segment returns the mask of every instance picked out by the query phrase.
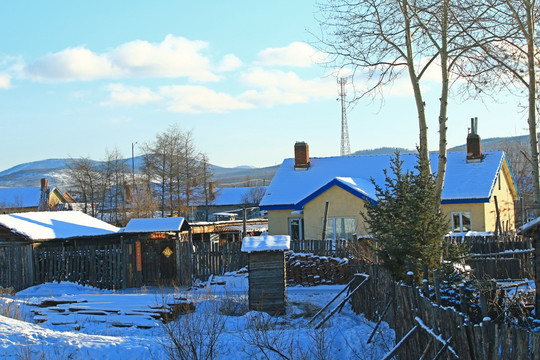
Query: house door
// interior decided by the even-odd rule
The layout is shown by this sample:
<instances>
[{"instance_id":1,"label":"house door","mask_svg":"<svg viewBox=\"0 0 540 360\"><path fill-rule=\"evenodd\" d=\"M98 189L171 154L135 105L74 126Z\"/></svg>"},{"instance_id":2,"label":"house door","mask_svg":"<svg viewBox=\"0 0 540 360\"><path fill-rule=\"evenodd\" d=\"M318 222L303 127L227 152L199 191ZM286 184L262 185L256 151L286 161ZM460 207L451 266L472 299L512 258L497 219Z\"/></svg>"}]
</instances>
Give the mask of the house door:
<instances>
[{"instance_id":1,"label":"house door","mask_svg":"<svg viewBox=\"0 0 540 360\"><path fill-rule=\"evenodd\" d=\"M303 240L304 238L303 232L304 232L303 218L289 218L289 234L291 238L291 240Z\"/></svg>"}]
</instances>

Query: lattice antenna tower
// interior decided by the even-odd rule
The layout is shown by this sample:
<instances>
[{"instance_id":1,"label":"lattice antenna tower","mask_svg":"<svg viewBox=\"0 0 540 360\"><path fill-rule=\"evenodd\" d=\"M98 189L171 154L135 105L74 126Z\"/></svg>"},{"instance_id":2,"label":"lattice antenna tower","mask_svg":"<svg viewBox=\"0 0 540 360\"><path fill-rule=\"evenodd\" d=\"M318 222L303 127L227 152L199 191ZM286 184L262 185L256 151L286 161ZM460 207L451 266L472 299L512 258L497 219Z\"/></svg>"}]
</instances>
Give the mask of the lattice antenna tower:
<instances>
[{"instance_id":1,"label":"lattice antenna tower","mask_svg":"<svg viewBox=\"0 0 540 360\"><path fill-rule=\"evenodd\" d=\"M342 114L341 127L341 149L340 156L348 156L351 154L349 137L347 120L346 109L346 89L345 87L347 83L347 79L343 77L337 80L338 85L341 85L338 93L341 99Z\"/></svg>"}]
</instances>

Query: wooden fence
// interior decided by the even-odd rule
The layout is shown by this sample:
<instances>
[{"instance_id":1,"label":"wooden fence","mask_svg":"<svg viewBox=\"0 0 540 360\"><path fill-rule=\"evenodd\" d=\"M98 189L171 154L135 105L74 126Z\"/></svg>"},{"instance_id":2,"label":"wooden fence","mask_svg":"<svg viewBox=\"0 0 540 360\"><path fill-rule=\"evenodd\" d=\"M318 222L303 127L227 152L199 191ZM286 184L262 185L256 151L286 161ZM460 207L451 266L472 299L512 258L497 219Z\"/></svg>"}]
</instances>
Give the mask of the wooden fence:
<instances>
[{"instance_id":1,"label":"wooden fence","mask_svg":"<svg viewBox=\"0 0 540 360\"><path fill-rule=\"evenodd\" d=\"M497 236L448 236L444 239L453 244L465 244L469 250L470 257L464 261L473 269L477 278L513 279L530 278L534 278L534 249L531 239L526 237L514 234L505 234Z\"/></svg>"},{"instance_id":2,"label":"wooden fence","mask_svg":"<svg viewBox=\"0 0 540 360\"><path fill-rule=\"evenodd\" d=\"M141 245L132 240L130 241L115 241L84 243L52 243L34 247L32 244L24 244L0 246L0 287L9 288L18 291L33 285L54 281L67 281L109 289L116 289L146 285L169 285L173 284L190 285L195 280L206 281L210 275L220 275L226 272L239 270L247 265L247 254L241 252L241 242L227 242L223 244L207 242L193 242L175 241L166 243L171 254L164 257L162 248L155 242ZM137 260L137 245L143 248L139 255L139 264Z\"/></svg>"},{"instance_id":3,"label":"wooden fence","mask_svg":"<svg viewBox=\"0 0 540 360\"><path fill-rule=\"evenodd\" d=\"M32 252L31 247L21 244L0 244L0 288L10 288L14 291L18 291L30 286L33 285Z\"/></svg>"},{"instance_id":4,"label":"wooden fence","mask_svg":"<svg viewBox=\"0 0 540 360\"><path fill-rule=\"evenodd\" d=\"M193 242L194 249L193 254L193 277L202 281L206 281L210 275L218 275L238 270L247 266L247 253L241 252L241 242L226 242L222 244L215 242Z\"/></svg>"},{"instance_id":5,"label":"wooden fence","mask_svg":"<svg viewBox=\"0 0 540 360\"><path fill-rule=\"evenodd\" d=\"M436 305L422 295L418 288L393 282L389 274L381 266L356 263L355 271L369 274L369 280L354 294L352 302L354 310L358 313L362 313L372 321L378 321L385 308L390 304L389 310L383 318L395 332L396 338L396 343L402 339L416 326L426 331L417 331L404 341L397 354L402 359L434 358L443 346L441 341L448 341L449 345L460 359L535 359L540 353L540 333L534 332L529 332L503 324L499 324L489 321L478 324L472 324L466 316L449 307L441 307ZM446 350L443 358L456 358L450 351ZM428 334L431 331L439 340Z\"/></svg>"},{"instance_id":6,"label":"wooden fence","mask_svg":"<svg viewBox=\"0 0 540 360\"><path fill-rule=\"evenodd\" d=\"M351 256L349 247L353 242L346 240L291 240L290 245L290 250L296 253L309 253L314 255L347 258Z\"/></svg>"},{"instance_id":7,"label":"wooden fence","mask_svg":"<svg viewBox=\"0 0 540 360\"><path fill-rule=\"evenodd\" d=\"M522 250L529 250L533 246L530 238L511 233L495 236L496 235L473 236L446 236L445 240L456 245L462 243L466 244L472 254L486 254L499 253L507 251Z\"/></svg>"},{"instance_id":8,"label":"wooden fence","mask_svg":"<svg viewBox=\"0 0 540 360\"><path fill-rule=\"evenodd\" d=\"M129 248L134 244L118 243L97 245L93 244L62 245L37 247L33 249L34 273L34 284L56 281L68 281L103 288L115 289L124 288L127 277L126 271L127 265L131 260L126 255L130 253Z\"/></svg>"}]
</instances>

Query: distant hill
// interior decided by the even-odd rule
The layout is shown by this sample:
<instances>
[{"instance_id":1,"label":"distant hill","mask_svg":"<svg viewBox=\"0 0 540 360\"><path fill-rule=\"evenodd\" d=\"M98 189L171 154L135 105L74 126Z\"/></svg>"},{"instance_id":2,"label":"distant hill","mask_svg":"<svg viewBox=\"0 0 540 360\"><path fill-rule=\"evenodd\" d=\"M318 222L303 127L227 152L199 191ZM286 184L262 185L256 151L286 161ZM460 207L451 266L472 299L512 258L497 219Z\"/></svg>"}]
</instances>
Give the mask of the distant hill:
<instances>
[{"instance_id":1,"label":"distant hill","mask_svg":"<svg viewBox=\"0 0 540 360\"><path fill-rule=\"evenodd\" d=\"M69 179L67 173L67 168L71 159L48 159L21 164L0 172L0 187L21 187L40 186L40 178L48 178L50 186L59 186L63 191L69 184ZM225 168L210 164L209 169L214 175L214 179L218 186L240 186L246 184L248 180L251 186L261 186L268 185L273 177L279 166L275 166L262 168L257 168L244 166L232 168ZM142 156L134 157L134 163L136 171L142 166ZM131 170L132 162L132 158L125 159L127 165ZM100 164L99 160L94 163Z\"/></svg>"},{"instance_id":2,"label":"distant hill","mask_svg":"<svg viewBox=\"0 0 540 360\"><path fill-rule=\"evenodd\" d=\"M67 165L71 159L48 159L21 164L0 172L0 187L16 187L39 186L41 178L47 178L51 186L59 186L63 191L68 185ZM210 170L213 174L217 186L231 187L240 186L260 186L269 185L279 165L268 167L258 168L247 166L241 166L233 168L227 168L210 164ZM528 150L528 135L522 136L482 139L482 150L502 150L509 151L523 148ZM416 150L402 148L382 147L382 148L357 151L351 155L387 155L392 154L397 150L403 154L416 152ZM464 144L447 149L454 152L467 150ZM142 155L134 158L136 171L142 164ZM131 158L124 160L131 170Z\"/></svg>"},{"instance_id":3,"label":"distant hill","mask_svg":"<svg viewBox=\"0 0 540 360\"><path fill-rule=\"evenodd\" d=\"M393 154L397 151L399 151L401 155L402 154L416 153L416 150L412 150L403 148L383 147L382 148L363 150L356 151L356 152L352 154L353 156L364 155L389 155Z\"/></svg>"},{"instance_id":4,"label":"distant hill","mask_svg":"<svg viewBox=\"0 0 540 360\"><path fill-rule=\"evenodd\" d=\"M506 137L502 137L483 139L481 141L482 150L503 150L507 151L510 149L523 148L528 149L529 145L529 135L521 135L523 136ZM466 144L456 146L448 149L448 151L457 152L462 151L466 151Z\"/></svg>"}]
</instances>

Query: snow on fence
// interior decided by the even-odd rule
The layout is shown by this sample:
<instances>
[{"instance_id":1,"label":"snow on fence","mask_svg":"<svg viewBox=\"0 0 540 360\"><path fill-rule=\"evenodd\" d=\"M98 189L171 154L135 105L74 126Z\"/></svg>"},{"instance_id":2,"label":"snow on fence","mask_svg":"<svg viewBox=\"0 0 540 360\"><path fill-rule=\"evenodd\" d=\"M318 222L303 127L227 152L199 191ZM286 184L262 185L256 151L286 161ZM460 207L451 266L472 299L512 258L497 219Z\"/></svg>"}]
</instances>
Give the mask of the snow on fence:
<instances>
[{"instance_id":1,"label":"snow on fence","mask_svg":"<svg viewBox=\"0 0 540 360\"><path fill-rule=\"evenodd\" d=\"M451 235L445 236L445 240L451 243L457 244L464 243L470 249L470 253L477 254L481 254L498 253L507 251L522 250L527 250L532 248L531 239L512 233L497 235L484 235L480 236L476 235L467 235L463 236L459 235Z\"/></svg>"},{"instance_id":2,"label":"snow on fence","mask_svg":"<svg viewBox=\"0 0 540 360\"><path fill-rule=\"evenodd\" d=\"M465 263L474 269L476 278L516 279L525 278L534 278L534 249L530 238L510 233L497 236L493 235L477 236L446 236L445 240L453 244L465 243L469 250L470 258L466 259Z\"/></svg>"},{"instance_id":3,"label":"snow on fence","mask_svg":"<svg viewBox=\"0 0 540 360\"><path fill-rule=\"evenodd\" d=\"M390 301L390 307L384 319L395 332L397 341L404 338L418 323L419 318L424 326L422 331L417 331L400 344L397 354L404 359L434 358L441 348L440 344L435 345L432 340L434 336L443 339L451 339L448 344L460 359L534 359L540 352L540 332L529 332L503 324L486 321L480 324L472 324L467 317L450 307L444 307L438 306L422 295L418 288L395 283L386 270L376 265L356 263L355 271L366 273L370 276L368 281L353 297L353 309L358 313L362 313L371 321L377 321ZM426 336L425 329L430 329L432 336ZM450 354L446 353L446 358L454 358Z\"/></svg>"}]
</instances>

